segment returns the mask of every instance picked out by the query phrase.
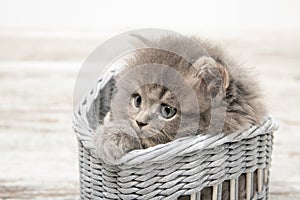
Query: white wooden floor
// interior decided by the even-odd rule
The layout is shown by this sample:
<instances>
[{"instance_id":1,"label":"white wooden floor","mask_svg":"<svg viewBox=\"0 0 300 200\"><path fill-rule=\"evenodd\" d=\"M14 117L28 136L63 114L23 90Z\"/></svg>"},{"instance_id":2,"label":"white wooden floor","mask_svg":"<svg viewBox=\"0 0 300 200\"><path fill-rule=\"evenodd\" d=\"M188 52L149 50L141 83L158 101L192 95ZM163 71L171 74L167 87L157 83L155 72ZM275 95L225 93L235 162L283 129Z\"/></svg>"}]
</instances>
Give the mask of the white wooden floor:
<instances>
[{"instance_id":1,"label":"white wooden floor","mask_svg":"<svg viewBox=\"0 0 300 200\"><path fill-rule=\"evenodd\" d=\"M78 199L79 193L76 138L71 127L72 97L77 74L84 57L100 42L96 39L84 43L85 39L77 40L67 40L62 48L56 51L53 43L46 40L39 40L37 45L34 39L14 39L0 38L6 48L0 48L0 159L0 199ZM241 35L237 36L223 36L216 34L212 36L230 51L232 55L257 71L261 80L269 110L280 124L280 130L276 133L271 174L271 199L300 199L300 62L300 34L290 33L271 34L265 33L255 35L254 37ZM58 57L62 51L67 55L75 52L67 52L63 50L74 47L82 48L75 53L75 58L67 56L65 60ZM42 56L55 54L53 60L58 61L54 63L49 61ZM47 45L55 49L48 51ZM30 56L34 58L35 62L30 61ZM31 47L28 53L25 47ZM23 48L17 44L24 44Z\"/></svg>"}]
</instances>

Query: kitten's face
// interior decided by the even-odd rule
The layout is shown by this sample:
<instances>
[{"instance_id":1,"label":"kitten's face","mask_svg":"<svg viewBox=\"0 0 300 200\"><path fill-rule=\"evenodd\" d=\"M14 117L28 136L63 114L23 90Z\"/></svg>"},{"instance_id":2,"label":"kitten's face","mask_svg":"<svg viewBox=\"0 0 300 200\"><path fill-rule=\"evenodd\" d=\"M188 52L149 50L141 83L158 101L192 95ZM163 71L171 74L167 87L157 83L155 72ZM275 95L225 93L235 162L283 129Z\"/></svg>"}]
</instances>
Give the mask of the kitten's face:
<instances>
[{"instance_id":1,"label":"kitten's face","mask_svg":"<svg viewBox=\"0 0 300 200\"><path fill-rule=\"evenodd\" d=\"M141 87L132 94L128 107L128 111L131 125L134 128L141 139L142 143L145 147L153 146L159 143L165 143L170 141L174 139L180 123L180 109L179 104L175 95L171 91L164 87L156 84L148 84Z\"/></svg>"}]
</instances>

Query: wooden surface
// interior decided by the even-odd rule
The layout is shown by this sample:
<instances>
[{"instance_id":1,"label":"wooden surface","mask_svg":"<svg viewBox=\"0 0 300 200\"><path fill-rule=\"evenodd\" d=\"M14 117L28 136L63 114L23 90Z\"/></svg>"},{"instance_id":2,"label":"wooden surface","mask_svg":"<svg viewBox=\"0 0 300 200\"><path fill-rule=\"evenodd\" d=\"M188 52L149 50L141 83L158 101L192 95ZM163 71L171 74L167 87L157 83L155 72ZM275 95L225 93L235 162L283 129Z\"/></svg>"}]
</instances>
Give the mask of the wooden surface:
<instances>
[{"instance_id":1,"label":"wooden surface","mask_svg":"<svg viewBox=\"0 0 300 200\"><path fill-rule=\"evenodd\" d=\"M102 40L88 37L82 38L37 39L33 37L1 36L0 59L0 167L0 199L78 199L79 193L76 138L71 127L72 97L77 74L84 59L92 49L96 47ZM300 39L299 34L291 33L262 33L247 37L243 34L226 36L215 33L210 38L217 39L232 55L243 63L255 69L262 84L268 106L270 112L280 124L280 130L276 133L271 174L271 199L300 199L300 66Z\"/></svg>"}]
</instances>

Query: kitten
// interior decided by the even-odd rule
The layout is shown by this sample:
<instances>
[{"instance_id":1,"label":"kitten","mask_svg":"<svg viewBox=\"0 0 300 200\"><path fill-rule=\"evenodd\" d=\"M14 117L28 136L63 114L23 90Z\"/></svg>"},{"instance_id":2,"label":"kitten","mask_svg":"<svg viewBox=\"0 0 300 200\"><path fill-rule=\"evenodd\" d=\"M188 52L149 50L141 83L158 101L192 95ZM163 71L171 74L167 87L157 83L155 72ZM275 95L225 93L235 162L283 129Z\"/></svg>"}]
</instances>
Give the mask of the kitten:
<instances>
[{"instance_id":1,"label":"kitten","mask_svg":"<svg viewBox=\"0 0 300 200\"><path fill-rule=\"evenodd\" d=\"M128 122L133 133L129 135L121 129L122 123L117 125L115 121L115 117L113 112L109 112L105 118L104 124L100 126L94 138L97 155L106 162L112 162L128 152L135 149L142 149L169 142L179 137L187 136L196 128L196 134L207 134L211 129L217 132L222 132L229 134L235 131L246 128L252 125L257 125L261 123L265 113L265 108L261 101L261 97L254 77L250 76L249 72L236 64L225 55L221 49L203 40L196 38L191 38L198 44L192 43L188 39L184 39L169 35L152 42L156 48L143 49L135 52L127 61L128 66L115 78L117 83L127 72L145 64L153 63L166 65L179 72L195 93L199 104L196 107L189 99L185 99L185 105L191 105L184 111L180 102L180 96L165 86L172 78L164 80L160 78L160 83L151 83L143 85L130 94L130 99L126 107L120 111L125 113L128 118ZM218 129L218 123L211 119L213 109L219 109L223 104L226 108L224 117L222 129ZM200 114L200 120L196 127L184 123L181 132L179 132L179 125L183 116L188 117L196 112ZM195 62L191 63L174 53L178 49L186 53L187 57ZM150 74L149 73L139 77L134 75L133 80L129 80L127 84L147 78ZM117 88L117 93L122 90L126 90L126 84ZM216 103L214 108L212 108L212 98L219 99ZM143 42L144 38L136 36ZM165 51L166 48L174 51ZM151 74L156 74L154 69ZM230 186L225 185L225 189ZM201 110L194 110L197 108Z\"/></svg>"}]
</instances>

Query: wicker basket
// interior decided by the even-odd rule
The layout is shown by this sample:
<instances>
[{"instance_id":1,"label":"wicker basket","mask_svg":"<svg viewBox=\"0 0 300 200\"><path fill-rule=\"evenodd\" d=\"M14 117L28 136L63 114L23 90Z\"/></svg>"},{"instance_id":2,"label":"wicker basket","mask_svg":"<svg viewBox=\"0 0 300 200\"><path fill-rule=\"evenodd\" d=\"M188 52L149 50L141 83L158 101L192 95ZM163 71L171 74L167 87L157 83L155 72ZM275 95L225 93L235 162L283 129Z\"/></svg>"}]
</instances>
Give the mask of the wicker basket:
<instances>
[{"instance_id":1,"label":"wicker basket","mask_svg":"<svg viewBox=\"0 0 300 200\"><path fill-rule=\"evenodd\" d=\"M243 132L226 135L220 134L181 138L171 142L142 150L135 150L125 155L115 166L104 163L95 156L93 144L91 140L92 134L110 108L109 98L112 92L115 71L113 70L104 75L97 84L85 98L74 113L73 123L74 129L77 134L79 145L80 191L81 199L168 199L173 200L184 195L191 195L191 199L201 199L201 190L211 187L212 199L222 199L222 186L226 180L229 185L230 199L238 199L239 178L241 175L246 176L246 199L268 199L269 170L271 159L273 139L273 132L277 129L277 125L269 117L260 128L255 126ZM253 181L258 184L254 187Z\"/></svg>"}]
</instances>

